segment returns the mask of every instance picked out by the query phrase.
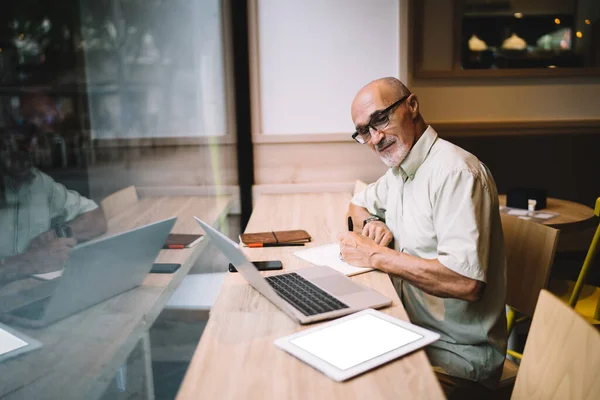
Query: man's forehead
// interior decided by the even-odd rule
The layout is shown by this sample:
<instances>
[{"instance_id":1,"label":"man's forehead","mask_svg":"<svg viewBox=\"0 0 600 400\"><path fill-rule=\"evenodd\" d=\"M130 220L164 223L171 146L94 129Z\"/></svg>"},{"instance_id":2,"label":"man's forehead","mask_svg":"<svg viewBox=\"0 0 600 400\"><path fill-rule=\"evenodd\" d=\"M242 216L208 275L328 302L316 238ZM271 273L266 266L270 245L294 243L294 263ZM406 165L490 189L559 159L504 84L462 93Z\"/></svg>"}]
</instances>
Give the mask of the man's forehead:
<instances>
[{"instance_id":1,"label":"man's forehead","mask_svg":"<svg viewBox=\"0 0 600 400\"><path fill-rule=\"evenodd\" d=\"M380 109L385 108L385 102L381 92L378 87L373 86L363 88L356 96L352 105L352 118L356 125L367 123L370 115L375 111Z\"/></svg>"}]
</instances>

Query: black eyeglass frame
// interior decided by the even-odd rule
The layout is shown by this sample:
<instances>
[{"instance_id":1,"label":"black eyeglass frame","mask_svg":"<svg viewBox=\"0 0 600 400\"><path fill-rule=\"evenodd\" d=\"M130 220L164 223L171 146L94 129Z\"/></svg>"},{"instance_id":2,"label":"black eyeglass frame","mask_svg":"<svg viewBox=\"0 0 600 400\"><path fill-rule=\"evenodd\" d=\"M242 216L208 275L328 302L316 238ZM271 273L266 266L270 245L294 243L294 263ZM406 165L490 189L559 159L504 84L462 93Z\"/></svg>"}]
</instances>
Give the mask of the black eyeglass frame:
<instances>
[{"instance_id":1,"label":"black eyeglass frame","mask_svg":"<svg viewBox=\"0 0 600 400\"><path fill-rule=\"evenodd\" d=\"M368 143L371 137L370 130L380 131L386 128L389 124L389 114L394 108L398 106L410 96L409 94L402 97L398 100L386 108L381 110L378 110L372 113L369 123L364 127L368 129L368 131L362 134L358 132L358 130L353 133L352 136L353 139L360 144L364 144ZM377 128L371 124L373 124L373 119L381 116L385 116L387 120L384 127ZM365 140L363 136L367 135L368 133L368 138ZM364 140L361 142L360 140Z\"/></svg>"}]
</instances>

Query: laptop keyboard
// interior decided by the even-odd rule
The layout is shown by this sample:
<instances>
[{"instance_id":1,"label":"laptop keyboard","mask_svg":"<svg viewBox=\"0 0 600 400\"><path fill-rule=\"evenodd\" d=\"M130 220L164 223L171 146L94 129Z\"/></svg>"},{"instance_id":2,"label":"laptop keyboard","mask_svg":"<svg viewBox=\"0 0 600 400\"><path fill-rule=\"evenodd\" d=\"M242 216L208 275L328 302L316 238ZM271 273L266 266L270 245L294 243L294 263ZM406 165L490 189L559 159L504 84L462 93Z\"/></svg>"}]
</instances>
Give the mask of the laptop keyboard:
<instances>
[{"instance_id":1,"label":"laptop keyboard","mask_svg":"<svg viewBox=\"0 0 600 400\"><path fill-rule=\"evenodd\" d=\"M291 304L306 316L310 316L332 311L348 308L348 306L299 275L295 273L288 273L286 274L272 276L265 278L268 282L278 294Z\"/></svg>"}]
</instances>

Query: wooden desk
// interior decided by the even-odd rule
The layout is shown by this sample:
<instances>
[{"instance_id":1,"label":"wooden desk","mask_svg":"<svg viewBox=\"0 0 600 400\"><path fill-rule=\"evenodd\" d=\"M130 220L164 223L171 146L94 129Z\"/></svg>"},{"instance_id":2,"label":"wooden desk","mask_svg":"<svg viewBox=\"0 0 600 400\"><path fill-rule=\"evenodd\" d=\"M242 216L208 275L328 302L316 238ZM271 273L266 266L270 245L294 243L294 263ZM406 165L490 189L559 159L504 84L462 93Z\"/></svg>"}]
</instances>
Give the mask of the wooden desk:
<instances>
[{"instance_id":1,"label":"wooden desk","mask_svg":"<svg viewBox=\"0 0 600 400\"><path fill-rule=\"evenodd\" d=\"M40 349L20 356L0 364L0 397L13 399L94 399L101 396L119 368L126 360L129 354L144 335L157 317L170 296L198 258L207 241L203 241L191 249L161 251L157 259L158 262L183 264L175 274L149 274L142 285L42 329L29 329L13 326L18 330L42 342L44 346ZM228 213L231 203L231 197L168 197L144 198L108 221L109 235L173 216L179 217L172 232L183 233L203 233L200 227L193 219L194 214L215 224Z\"/></svg>"},{"instance_id":2,"label":"wooden desk","mask_svg":"<svg viewBox=\"0 0 600 400\"><path fill-rule=\"evenodd\" d=\"M561 232L568 231L574 231L587 228L594 223L594 210L591 208L582 204L566 200L551 198L547 198L547 207L542 211L550 213L556 213L560 215L544 222L544 224L555 228L561 230ZM499 195L499 202L501 206L506 206L506 195Z\"/></svg>"},{"instance_id":3,"label":"wooden desk","mask_svg":"<svg viewBox=\"0 0 600 400\"><path fill-rule=\"evenodd\" d=\"M297 398L348 399L414 398L418 399L443 398L443 394L424 352L420 351L343 383L334 381L273 345L274 339L305 329L282 312L247 284L239 274L228 273L218 298L211 311L209 320L178 394L178 399L274 399ZM314 237L311 246L333 242L338 232L346 229L344 216L351 198L349 193L324 193L320 194L262 195L258 200L246 231L305 229ZM382 311L407 321L407 315L388 276L380 272L369 272L351 278L379 291L393 300L393 305ZM251 261L275 259L282 260L285 271L312 266L292 254L299 248L279 247L259 249L244 249Z\"/></svg>"}]
</instances>

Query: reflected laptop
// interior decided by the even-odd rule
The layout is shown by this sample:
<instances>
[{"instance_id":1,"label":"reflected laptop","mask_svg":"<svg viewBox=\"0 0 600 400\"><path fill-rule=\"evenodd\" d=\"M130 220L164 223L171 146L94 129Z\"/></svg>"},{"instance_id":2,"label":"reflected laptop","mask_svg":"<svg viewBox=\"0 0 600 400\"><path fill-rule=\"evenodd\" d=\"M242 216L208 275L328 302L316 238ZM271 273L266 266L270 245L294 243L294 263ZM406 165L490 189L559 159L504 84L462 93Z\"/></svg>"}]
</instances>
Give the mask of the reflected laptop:
<instances>
[{"instance_id":1,"label":"reflected laptop","mask_svg":"<svg viewBox=\"0 0 600 400\"><path fill-rule=\"evenodd\" d=\"M254 288L288 315L302 324L310 323L339 317L369 308L378 308L390 305L392 301L376 291L352 281L348 277L333 269L325 266L315 266L264 278L256 268L245 256L237 244L198 218L194 217L202 227L209 238Z\"/></svg>"},{"instance_id":2,"label":"reflected laptop","mask_svg":"<svg viewBox=\"0 0 600 400\"><path fill-rule=\"evenodd\" d=\"M141 285L149 272L177 218L174 217L111 236L97 239L76 246L71 253L61 276L51 281L41 283L37 294L32 294L33 302L10 311L2 316L4 320L32 327L42 327L131 289Z\"/></svg>"}]
</instances>

